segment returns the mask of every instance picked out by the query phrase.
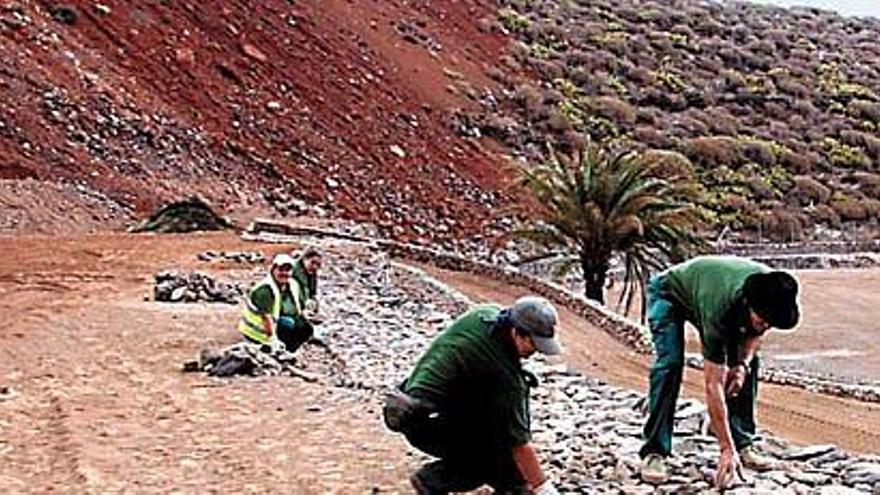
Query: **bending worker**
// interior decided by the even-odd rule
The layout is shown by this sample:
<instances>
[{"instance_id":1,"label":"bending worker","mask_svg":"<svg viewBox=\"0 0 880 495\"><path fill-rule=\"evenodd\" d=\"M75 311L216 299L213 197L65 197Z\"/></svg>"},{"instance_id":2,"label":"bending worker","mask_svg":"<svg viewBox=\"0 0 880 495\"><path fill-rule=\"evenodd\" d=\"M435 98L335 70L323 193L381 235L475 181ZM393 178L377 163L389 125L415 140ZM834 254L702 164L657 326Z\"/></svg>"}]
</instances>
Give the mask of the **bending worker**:
<instances>
[{"instance_id":1,"label":"bending worker","mask_svg":"<svg viewBox=\"0 0 880 495\"><path fill-rule=\"evenodd\" d=\"M269 274L251 288L246 298L238 328L246 340L261 344L270 345L273 350L284 349L292 353L313 335L313 327L306 315L305 306L315 304L314 298L317 287L317 272L321 265L321 256L319 252L309 249L298 261L287 254L279 254L274 257Z\"/></svg>"},{"instance_id":2,"label":"bending worker","mask_svg":"<svg viewBox=\"0 0 880 495\"><path fill-rule=\"evenodd\" d=\"M704 359L705 401L710 415L710 426L721 446L715 480L716 487L723 489L740 475L743 466L760 471L772 469L775 463L758 452L752 444L756 429L755 416L759 361L757 352L768 329L793 329L798 323L800 314L797 301L798 283L790 273L772 270L764 265L744 258L719 256L702 256L672 267L652 278L647 287L648 320L657 357L650 372L650 415L644 428L645 442L640 452L642 459L641 477L646 482L663 484L669 477L665 460L670 455L674 419L684 366L684 322L690 321L698 330Z\"/></svg>"},{"instance_id":3,"label":"bending worker","mask_svg":"<svg viewBox=\"0 0 880 495\"><path fill-rule=\"evenodd\" d=\"M387 397L383 412L386 424L391 430L402 432L413 446L439 459L424 465L409 479L418 494L441 494L471 490L488 483L497 493L523 493L556 494L554 485L544 474L530 440L529 388L537 384L536 378L521 367L521 360L537 352L556 355L561 350L554 337L557 320L556 310L547 300L537 297L523 297L507 310L494 305L477 306L458 318L434 340L407 380Z\"/></svg>"}]
</instances>

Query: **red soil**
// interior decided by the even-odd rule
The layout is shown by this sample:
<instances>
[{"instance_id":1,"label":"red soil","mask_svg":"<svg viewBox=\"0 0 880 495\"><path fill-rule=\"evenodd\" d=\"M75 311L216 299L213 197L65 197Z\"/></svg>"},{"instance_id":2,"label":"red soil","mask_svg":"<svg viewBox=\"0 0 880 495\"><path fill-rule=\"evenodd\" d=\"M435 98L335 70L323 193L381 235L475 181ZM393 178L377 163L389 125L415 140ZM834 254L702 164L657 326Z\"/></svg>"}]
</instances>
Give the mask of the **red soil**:
<instances>
[{"instance_id":1,"label":"red soil","mask_svg":"<svg viewBox=\"0 0 880 495\"><path fill-rule=\"evenodd\" d=\"M139 216L165 202L198 192L227 211L267 206L260 193L284 185L292 197L323 203L337 214L390 227L402 237L413 237L412 223L431 230L421 236L476 232L485 226L494 205L508 203L502 196L484 197L503 190L503 159L456 135L450 121L455 110L473 105L465 93L494 85L485 73L504 51L506 38L479 30L479 20L496 16L490 4L475 1L413 2L402 0L219 2L71 2L77 20L69 25L52 18L55 2L24 0L0 2L0 162L0 179L31 179L102 192ZM53 230L54 225L27 221L4 229L16 233ZM2 200L0 211L21 213L21 207ZM38 216L43 204L26 205L24 213ZM391 150L398 145L406 156Z\"/></svg>"}]
</instances>

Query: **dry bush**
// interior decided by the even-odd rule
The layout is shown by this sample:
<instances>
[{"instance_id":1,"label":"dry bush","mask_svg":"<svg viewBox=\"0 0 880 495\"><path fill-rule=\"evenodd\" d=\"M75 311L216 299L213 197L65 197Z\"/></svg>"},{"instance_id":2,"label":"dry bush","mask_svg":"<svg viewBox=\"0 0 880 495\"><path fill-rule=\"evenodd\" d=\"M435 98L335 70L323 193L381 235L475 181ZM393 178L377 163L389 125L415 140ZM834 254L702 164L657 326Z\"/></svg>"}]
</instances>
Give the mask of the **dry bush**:
<instances>
[{"instance_id":1,"label":"dry bush","mask_svg":"<svg viewBox=\"0 0 880 495\"><path fill-rule=\"evenodd\" d=\"M519 86L515 89L512 98L520 107L527 111L537 106L542 104L542 96L540 91L536 88L527 83Z\"/></svg>"},{"instance_id":2,"label":"dry bush","mask_svg":"<svg viewBox=\"0 0 880 495\"><path fill-rule=\"evenodd\" d=\"M673 151L657 149L653 149L643 153L642 158L647 166L651 167L653 175L667 179L684 178L692 179L694 175L694 169L693 165L687 157L680 153Z\"/></svg>"},{"instance_id":3,"label":"dry bush","mask_svg":"<svg viewBox=\"0 0 880 495\"><path fill-rule=\"evenodd\" d=\"M734 138L727 136L711 136L709 137L700 137L689 140L685 145L684 153L694 162L704 167L726 166L732 168L736 168L742 160L743 155L740 143Z\"/></svg>"},{"instance_id":4,"label":"dry bush","mask_svg":"<svg viewBox=\"0 0 880 495\"><path fill-rule=\"evenodd\" d=\"M818 109L814 106L812 102L808 100L797 100L793 103L792 108L794 111L808 119L810 119L818 113Z\"/></svg>"},{"instance_id":5,"label":"dry bush","mask_svg":"<svg viewBox=\"0 0 880 495\"><path fill-rule=\"evenodd\" d=\"M859 190L867 197L875 199L880 199L880 175L871 172L857 171L852 176L858 185Z\"/></svg>"},{"instance_id":6,"label":"dry bush","mask_svg":"<svg viewBox=\"0 0 880 495\"><path fill-rule=\"evenodd\" d=\"M800 82L788 76L781 76L776 78L774 82L777 90L785 94L787 94L799 99L807 98L811 95L809 88Z\"/></svg>"},{"instance_id":7,"label":"dry bush","mask_svg":"<svg viewBox=\"0 0 880 495\"><path fill-rule=\"evenodd\" d=\"M857 118L868 120L877 124L880 124L880 103L862 100L853 100L849 105L848 110L849 114Z\"/></svg>"},{"instance_id":8,"label":"dry bush","mask_svg":"<svg viewBox=\"0 0 880 495\"><path fill-rule=\"evenodd\" d=\"M649 106L638 106L636 109L636 119L637 123L645 124L650 126L657 127L663 122L665 115L664 113L655 107Z\"/></svg>"},{"instance_id":9,"label":"dry bush","mask_svg":"<svg viewBox=\"0 0 880 495\"><path fill-rule=\"evenodd\" d=\"M753 139L745 141L743 151L747 159L763 166L772 166L776 164L776 157L771 143Z\"/></svg>"},{"instance_id":10,"label":"dry bush","mask_svg":"<svg viewBox=\"0 0 880 495\"><path fill-rule=\"evenodd\" d=\"M739 133L740 127L736 117L729 112L726 108L717 106L702 110L706 120L705 121L709 128L709 132L715 135L735 135Z\"/></svg>"},{"instance_id":11,"label":"dry bush","mask_svg":"<svg viewBox=\"0 0 880 495\"><path fill-rule=\"evenodd\" d=\"M637 66L631 66L626 73L626 77L631 81L639 85L651 85L656 83L656 78L653 72L645 67Z\"/></svg>"},{"instance_id":12,"label":"dry bush","mask_svg":"<svg viewBox=\"0 0 880 495\"><path fill-rule=\"evenodd\" d=\"M755 54L769 56L771 56L775 54L776 47L774 43L767 39L758 39L749 43L746 47L748 50Z\"/></svg>"},{"instance_id":13,"label":"dry bush","mask_svg":"<svg viewBox=\"0 0 880 495\"><path fill-rule=\"evenodd\" d=\"M676 115L669 123L670 129L674 135L684 137L693 137L704 136L710 133L708 125L705 122L705 117L701 110L690 109Z\"/></svg>"},{"instance_id":14,"label":"dry bush","mask_svg":"<svg viewBox=\"0 0 880 495\"><path fill-rule=\"evenodd\" d=\"M862 202L866 210L867 215L872 219L876 219L878 217L878 213L880 213L880 200L868 198L869 199L863 199Z\"/></svg>"},{"instance_id":15,"label":"dry bush","mask_svg":"<svg viewBox=\"0 0 880 495\"><path fill-rule=\"evenodd\" d=\"M834 228L839 228L841 224L841 220L840 217L834 209L828 205L822 204L818 204L806 209L807 213L815 222L827 225Z\"/></svg>"},{"instance_id":16,"label":"dry bush","mask_svg":"<svg viewBox=\"0 0 880 495\"><path fill-rule=\"evenodd\" d=\"M774 101L764 102L763 108L765 115L772 119L780 121L784 121L788 119L790 115L790 112L787 107L790 106L786 103L779 103Z\"/></svg>"},{"instance_id":17,"label":"dry bush","mask_svg":"<svg viewBox=\"0 0 880 495\"><path fill-rule=\"evenodd\" d=\"M840 133L840 138L842 142L848 145L858 147L864 150L872 159L876 160L880 159L880 139L865 132L849 130L845 130Z\"/></svg>"},{"instance_id":18,"label":"dry bush","mask_svg":"<svg viewBox=\"0 0 880 495\"><path fill-rule=\"evenodd\" d=\"M863 221L869 219L869 213L864 201L838 193L830 203L831 208L837 213L842 221Z\"/></svg>"},{"instance_id":19,"label":"dry bush","mask_svg":"<svg viewBox=\"0 0 880 495\"><path fill-rule=\"evenodd\" d=\"M566 116L557 109L552 109L547 119L542 124L543 129L555 135L561 135L569 131L573 130L570 122Z\"/></svg>"},{"instance_id":20,"label":"dry bush","mask_svg":"<svg viewBox=\"0 0 880 495\"><path fill-rule=\"evenodd\" d=\"M638 126L633 132L633 138L636 142L641 143L651 148L666 149L670 148L674 146L674 141L663 132L648 126Z\"/></svg>"},{"instance_id":21,"label":"dry bush","mask_svg":"<svg viewBox=\"0 0 880 495\"><path fill-rule=\"evenodd\" d=\"M528 61L528 65L536 72L541 74L548 80L553 80L561 78L565 75L565 67L562 62L555 60L547 60L535 58L530 58Z\"/></svg>"},{"instance_id":22,"label":"dry bush","mask_svg":"<svg viewBox=\"0 0 880 495\"><path fill-rule=\"evenodd\" d=\"M793 178L794 186L789 192L789 197L795 200L801 205L806 206L812 204L823 204L827 202L831 196L831 189L810 176L802 175L798 175Z\"/></svg>"},{"instance_id":23,"label":"dry bush","mask_svg":"<svg viewBox=\"0 0 880 495\"><path fill-rule=\"evenodd\" d=\"M806 221L799 213L786 208L782 206L774 206L770 211L766 211L761 215L760 222L763 235L773 241L780 242L793 241L802 238L804 225Z\"/></svg>"}]
</instances>

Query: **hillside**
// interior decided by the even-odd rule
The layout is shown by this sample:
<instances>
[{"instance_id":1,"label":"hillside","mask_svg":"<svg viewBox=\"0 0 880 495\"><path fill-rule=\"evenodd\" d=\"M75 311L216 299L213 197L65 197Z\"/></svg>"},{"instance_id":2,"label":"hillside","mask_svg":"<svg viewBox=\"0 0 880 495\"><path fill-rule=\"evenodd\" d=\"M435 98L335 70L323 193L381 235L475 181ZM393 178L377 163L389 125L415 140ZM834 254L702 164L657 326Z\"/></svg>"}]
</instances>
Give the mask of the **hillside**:
<instances>
[{"instance_id":1,"label":"hillside","mask_svg":"<svg viewBox=\"0 0 880 495\"><path fill-rule=\"evenodd\" d=\"M647 150L703 184L715 233L724 228L775 240L872 232L880 214L880 22L807 9L790 10L732 2L602 0L557 2L544 0L412 2L406 0L102 3L6 0L0 10L0 233L100 230L123 227L164 203L197 193L243 221L257 214L333 216L371 222L391 236L419 240L498 236L507 223L502 217L517 198L509 190L508 156L539 161L546 140L573 147L588 135Z\"/></svg>"},{"instance_id":2,"label":"hillside","mask_svg":"<svg viewBox=\"0 0 880 495\"><path fill-rule=\"evenodd\" d=\"M493 85L484 73L508 43L502 35L479 32L475 20L496 15L484 2L330 1L315 2L76 2L66 5L42 1L4 1L0 7L0 180L1 231L14 233L66 229L99 229L142 216L164 202L198 193L228 211L331 215L371 221L399 236L410 237L471 233L484 230L492 207L505 202L497 172L503 161L451 132L450 113L470 104L458 85Z\"/></svg>"},{"instance_id":3,"label":"hillside","mask_svg":"<svg viewBox=\"0 0 880 495\"><path fill-rule=\"evenodd\" d=\"M706 188L704 203L718 231L724 227L773 240L799 239L844 230L851 237L858 229L875 235L880 203L880 135L880 19L845 18L833 12L799 8L789 10L738 2L718 2L602 0L589 2L514 0L501 9L493 29L515 37L510 53L502 59L508 71L495 73L505 89L500 103L492 102L470 119L483 135L497 137L527 160L537 159L547 140L565 148L579 145L585 135L652 152L668 170L683 171ZM526 70L538 78L530 83L507 75Z\"/></svg>"}]
</instances>

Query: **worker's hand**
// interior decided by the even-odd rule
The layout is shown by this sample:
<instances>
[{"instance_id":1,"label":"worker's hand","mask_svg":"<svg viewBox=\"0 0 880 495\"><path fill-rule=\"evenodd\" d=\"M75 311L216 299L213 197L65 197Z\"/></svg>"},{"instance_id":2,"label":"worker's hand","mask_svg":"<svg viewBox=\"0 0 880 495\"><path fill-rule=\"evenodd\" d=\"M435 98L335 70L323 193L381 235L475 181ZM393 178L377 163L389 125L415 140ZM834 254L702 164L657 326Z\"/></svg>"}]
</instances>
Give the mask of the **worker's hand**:
<instances>
[{"instance_id":1,"label":"worker's hand","mask_svg":"<svg viewBox=\"0 0 880 495\"><path fill-rule=\"evenodd\" d=\"M722 449L719 459L718 466L714 480L716 489L721 490L727 489L733 485L735 481L744 479L743 471L743 467L737 452L733 449Z\"/></svg>"},{"instance_id":2,"label":"worker's hand","mask_svg":"<svg viewBox=\"0 0 880 495\"><path fill-rule=\"evenodd\" d=\"M725 392L728 397L736 397L739 393L744 385L745 381L747 377L746 370L744 366L737 365L729 369L726 375L725 384Z\"/></svg>"},{"instance_id":3,"label":"worker's hand","mask_svg":"<svg viewBox=\"0 0 880 495\"><path fill-rule=\"evenodd\" d=\"M534 495L559 495L559 492L551 480L547 479L537 487L533 491Z\"/></svg>"},{"instance_id":4,"label":"worker's hand","mask_svg":"<svg viewBox=\"0 0 880 495\"><path fill-rule=\"evenodd\" d=\"M306 303L305 308L305 310L311 312L315 313L319 312L319 303L317 299L311 299Z\"/></svg>"},{"instance_id":5,"label":"worker's hand","mask_svg":"<svg viewBox=\"0 0 880 495\"><path fill-rule=\"evenodd\" d=\"M286 351L286 347L284 343L278 339L276 335L273 335L269 342L271 353L274 354L282 353Z\"/></svg>"}]
</instances>

